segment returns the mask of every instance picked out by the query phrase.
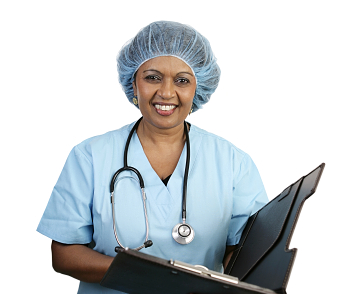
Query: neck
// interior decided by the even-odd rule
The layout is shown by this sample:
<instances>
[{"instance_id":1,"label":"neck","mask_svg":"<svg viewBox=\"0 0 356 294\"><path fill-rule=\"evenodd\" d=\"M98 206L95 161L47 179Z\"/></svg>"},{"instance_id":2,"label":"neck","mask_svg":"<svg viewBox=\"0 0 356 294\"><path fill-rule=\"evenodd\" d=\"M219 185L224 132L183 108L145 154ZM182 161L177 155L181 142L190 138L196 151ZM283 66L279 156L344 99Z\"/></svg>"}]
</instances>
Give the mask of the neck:
<instances>
[{"instance_id":1,"label":"neck","mask_svg":"<svg viewBox=\"0 0 356 294\"><path fill-rule=\"evenodd\" d=\"M185 142L184 123L169 129L164 129L158 128L149 123L143 118L136 131L141 143L143 142L150 143L156 145L164 145L181 144Z\"/></svg>"}]
</instances>

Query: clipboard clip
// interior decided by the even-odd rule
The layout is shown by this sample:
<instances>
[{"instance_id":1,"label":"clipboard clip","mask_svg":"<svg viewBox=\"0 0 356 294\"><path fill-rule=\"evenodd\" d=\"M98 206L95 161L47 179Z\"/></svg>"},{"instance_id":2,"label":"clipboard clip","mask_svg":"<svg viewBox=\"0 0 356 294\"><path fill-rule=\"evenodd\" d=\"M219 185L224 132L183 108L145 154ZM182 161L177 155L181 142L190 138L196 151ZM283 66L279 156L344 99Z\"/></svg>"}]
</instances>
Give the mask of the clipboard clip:
<instances>
[{"instance_id":1,"label":"clipboard clip","mask_svg":"<svg viewBox=\"0 0 356 294\"><path fill-rule=\"evenodd\" d=\"M186 263L178 261L175 261L171 259L170 264L180 269L183 269L197 274L209 276L211 278L221 281L227 282L232 284L237 285L239 282L238 278L231 276L207 269L206 267L199 265L193 265Z\"/></svg>"}]
</instances>

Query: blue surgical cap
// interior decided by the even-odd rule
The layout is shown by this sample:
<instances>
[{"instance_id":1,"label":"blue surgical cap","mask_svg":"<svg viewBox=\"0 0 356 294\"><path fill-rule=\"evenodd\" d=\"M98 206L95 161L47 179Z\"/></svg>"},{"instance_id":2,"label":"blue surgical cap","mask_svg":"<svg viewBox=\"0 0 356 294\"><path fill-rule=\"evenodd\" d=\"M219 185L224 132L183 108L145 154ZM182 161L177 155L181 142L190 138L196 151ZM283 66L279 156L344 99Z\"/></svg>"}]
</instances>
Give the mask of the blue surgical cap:
<instances>
[{"instance_id":1,"label":"blue surgical cap","mask_svg":"<svg viewBox=\"0 0 356 294\"><path fill-rule=\"evenodd\" d=\"M174 56L184 61L192 69L197 81L196 91L193 101L193 112L200 108L203 104L207 103L217 87L220 79L220 69L207 39L190 26L170 21L159 21L150 24L139 31L135 37L123 46L117 57L117 65L119 76L119 81L129 101L133 103L134 92L132 84L136 72L141 65L148 60L161 56Z\"/></svg>"}]
</instances>

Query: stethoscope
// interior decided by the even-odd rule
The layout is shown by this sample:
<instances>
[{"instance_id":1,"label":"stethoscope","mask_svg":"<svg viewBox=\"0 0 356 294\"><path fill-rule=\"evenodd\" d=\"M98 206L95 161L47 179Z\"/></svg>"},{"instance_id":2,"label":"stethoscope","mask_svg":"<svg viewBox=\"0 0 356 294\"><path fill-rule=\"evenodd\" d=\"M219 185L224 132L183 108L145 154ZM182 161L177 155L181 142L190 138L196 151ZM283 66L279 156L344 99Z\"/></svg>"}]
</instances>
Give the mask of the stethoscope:
<instances>
[{"instance_id":1,"label":"stethoscope","mask_svg":"<svg viewBox=\"0 0 356 294\"><path fill-rule=\"evenodd\" d=\"M121 168L113 175L110 186L111 199L113 219L113 226L115 237L117 242L121 248L125 248L119 240L116 228L115 213L115 198L114 187L117 182L125 178L131 178L138 182L140 186L142 195L144 212L146 227L146 234L144 244L132 250L140 250L149 247L153 245L152 241L148 239L149 231L148 218L147 214L146 201L146 197L144 183L143 179L139 171L135 167L128 166L127 161L127 155L130 142L134 132L137 128L142 119L142 116L135 124L131 130L127 139L124 152L124 167ZM189 243L193 240L195 233L193 229L190 225L186 223L186 206L187 184L189 168L190 156L190 149L189 136L188 131L187 124L184 120L184 131L186 138L187 151L186 156L186 162L183 182L182 211L182 223L178 223L172 230L172 236L174 240L180 244L184 245ZM118 179L118 175L124 171L130 171L134 172L138 176L138 180L132 176L128 176L122 177Z\"/></svg>"}]
</instances>

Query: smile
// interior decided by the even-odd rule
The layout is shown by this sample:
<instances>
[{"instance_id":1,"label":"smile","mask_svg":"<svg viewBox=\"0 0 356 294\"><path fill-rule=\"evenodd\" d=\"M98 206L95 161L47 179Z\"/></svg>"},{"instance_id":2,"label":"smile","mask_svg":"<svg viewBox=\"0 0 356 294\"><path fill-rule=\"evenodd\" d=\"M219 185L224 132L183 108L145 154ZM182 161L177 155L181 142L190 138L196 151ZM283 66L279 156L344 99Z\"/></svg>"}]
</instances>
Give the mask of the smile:
<instances>
[{"instance_id":1,"label":"smile","mask_svg":"<svg viewBox=\"0 0 356 294\"><path fill-rule=\"evenodd\" d=\"M154 106L155 108L160 110L167 111L171 110L177 107L176 105L163 105L155 104Z\"/></svg>"}]
</instances>

